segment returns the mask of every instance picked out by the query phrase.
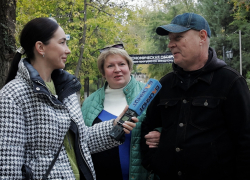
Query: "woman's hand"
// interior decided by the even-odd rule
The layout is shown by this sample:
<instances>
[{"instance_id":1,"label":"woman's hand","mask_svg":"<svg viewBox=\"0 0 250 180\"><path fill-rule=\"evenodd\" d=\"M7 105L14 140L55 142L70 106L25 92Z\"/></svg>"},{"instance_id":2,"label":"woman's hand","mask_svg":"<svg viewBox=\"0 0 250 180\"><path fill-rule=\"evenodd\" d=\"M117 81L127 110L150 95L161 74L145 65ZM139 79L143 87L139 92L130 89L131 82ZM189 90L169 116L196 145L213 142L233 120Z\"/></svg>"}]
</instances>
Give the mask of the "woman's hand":
<instances>
[{"instance_id":1,"label":"woman's hand","mask_svg":"<svg viewBox=\"0 0 250 180\"><path fill-rule=\"evenodd\" d=\"M123 124L124 129L123 127L123 129L126 134L129 134L133 129L136 125L135 123L139 121L138 120L136 117L132 117L133 122L125 121ZM128 105L127 105L121 114L115 119L114 124L115 126L117 123L122 117L128 109Z\"/></svg>"},{"instance_id":2,"label":"woman's hand","mask_svg":"<svg viewBox=\"0 0 250 180\"><path fill-rule=\"evenodd\" d=\"M146 136L145 134L146 144L149 145L149 148L157 148L159 143L161 133L157 131L153 131L149 132Z\"/></svg>"},{"instance_id":3,"label":"woman's hand","mask_svg":"<svg viewBox=\"0 0 250 180\"><path fill-rule=\"evenodd\" d=\"M123 124L124 129L123 127L123 129L126 134L127 134L131 133L129 132L132 131L135 126L136 128L136 124L134 123L138 122L138 119L136 117L132 117L132 119L134 122L125 121Z\"/></svg>"}]
</instances>

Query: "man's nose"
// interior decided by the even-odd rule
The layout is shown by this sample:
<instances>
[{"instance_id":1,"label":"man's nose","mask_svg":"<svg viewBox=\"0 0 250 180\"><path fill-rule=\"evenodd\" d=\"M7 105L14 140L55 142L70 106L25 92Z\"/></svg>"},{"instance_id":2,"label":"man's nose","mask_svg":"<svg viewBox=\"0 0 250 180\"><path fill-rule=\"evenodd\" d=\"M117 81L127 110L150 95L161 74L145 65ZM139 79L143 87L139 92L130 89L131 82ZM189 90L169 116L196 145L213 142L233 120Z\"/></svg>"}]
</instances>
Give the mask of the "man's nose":
<instances>
[{"instance_id":1,"label":"man's nose","mask_svg":"<svg viewBox=\"0 0 250 180\"><path fill-rule=\"evenodd\" d=\"M176 46L176 44L171 40L170 39L168 46L169 50L170 49Z\"/></svg>"}]
</instances>

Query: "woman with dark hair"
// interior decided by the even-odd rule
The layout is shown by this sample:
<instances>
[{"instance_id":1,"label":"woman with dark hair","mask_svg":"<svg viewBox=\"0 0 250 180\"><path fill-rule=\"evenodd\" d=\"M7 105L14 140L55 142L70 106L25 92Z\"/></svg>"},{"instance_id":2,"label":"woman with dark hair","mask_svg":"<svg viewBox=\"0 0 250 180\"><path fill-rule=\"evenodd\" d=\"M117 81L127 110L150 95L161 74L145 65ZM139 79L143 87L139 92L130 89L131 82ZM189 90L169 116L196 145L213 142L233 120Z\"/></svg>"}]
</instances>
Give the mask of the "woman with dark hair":
<instances>
[{"instance_id":1,"label":"woman with dark hair","mask_svg":"<svg viewBox=\"0 0 250 180\"><path fill-rule=\"evenodd\" d=\"M98 152L120 145L122 143L112 139L109 135L110 130L117 122L121 116L115 119L100 123L92 127L85 126L76 94L81 88L80 82L72 75L63 70L67 57L70 51L66 44L66 38L63 29L53 20L49 18L36 18L27 23L21 33L20 42L23 49L19 49L13 60L5 86L0 90L0 179L77 179L92 180L96 179L92 161L91 154ZM129 122L124 123L124 130L127 134L135 127L135 123ZM22 53L26 54L27 58L21 59ZM137 118L132 119L137 122Z\"/></svg>"}]
</instances>

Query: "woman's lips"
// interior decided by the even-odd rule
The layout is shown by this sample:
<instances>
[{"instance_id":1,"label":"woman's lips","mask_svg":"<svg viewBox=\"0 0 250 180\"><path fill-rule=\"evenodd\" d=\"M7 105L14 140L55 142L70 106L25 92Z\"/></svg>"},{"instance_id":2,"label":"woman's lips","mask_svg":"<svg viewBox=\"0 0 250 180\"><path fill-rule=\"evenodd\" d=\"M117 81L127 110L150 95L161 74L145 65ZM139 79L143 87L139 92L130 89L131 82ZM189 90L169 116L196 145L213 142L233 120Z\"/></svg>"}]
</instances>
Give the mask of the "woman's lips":
<instances>
[{"instance_id":1,"label":"woman's lips","mask_svg":"<svg viewBox=\"0 0 250 180\"><path fill-rule=\"evenodd\" d=\"M120 75L118 76L113 77L116 79L122 77L122 75Z\"/></svg>"}]
</instances>

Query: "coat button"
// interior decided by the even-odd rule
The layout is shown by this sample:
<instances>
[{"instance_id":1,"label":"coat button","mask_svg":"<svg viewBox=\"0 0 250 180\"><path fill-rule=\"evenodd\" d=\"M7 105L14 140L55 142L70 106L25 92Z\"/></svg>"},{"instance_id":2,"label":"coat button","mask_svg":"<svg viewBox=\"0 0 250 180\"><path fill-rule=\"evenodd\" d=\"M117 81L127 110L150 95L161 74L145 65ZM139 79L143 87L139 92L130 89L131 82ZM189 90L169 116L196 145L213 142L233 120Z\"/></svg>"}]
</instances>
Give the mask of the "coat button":
<instances>
[{"instance_id":1,"label":"coat button","mask_svg":"<svg viewBox=\"0 0 250 180\"><path fill-rule=\"evenodd\" d=\"M176 150L176 152L180 152L180 148L177 147Z\"/></svg>"},{"instance_id":2,"label":"coat button","mask_svg":"<svg viewBox=\"0 0 250 180\"><path fill-rule=\"evenodd\" d=\"M41 89L38 87L36 87L36 90L39 91Z\"/></svg>"},{"instance_id":3,"label":"coat button","mask_svg":"<svg viewBox=\"0 0 250 180\"><path fill-rule=\"evenodd\" d=\"M179 123L179 127L183 127L185 125L183 123Z\"/></svg>"},{"instance_id":4,"label":"coat button","mask_svg":"<svg viewBox=\"0 0 250 180\"><path fill-rule=\"evenodd\" d=\"M183 102L185 105L187 102L187 100L184 99Z\"/></svg>"},{"instance_id":5,"label":"coat button","mask_svg":"<svg viewBox=\"0 0 250 180\"><path fill-rule=\"evenodd\" d=\"M182 172L180 171L178 171L178 176L181 176L182 174Z\"/></svg>"}]
</instances>

